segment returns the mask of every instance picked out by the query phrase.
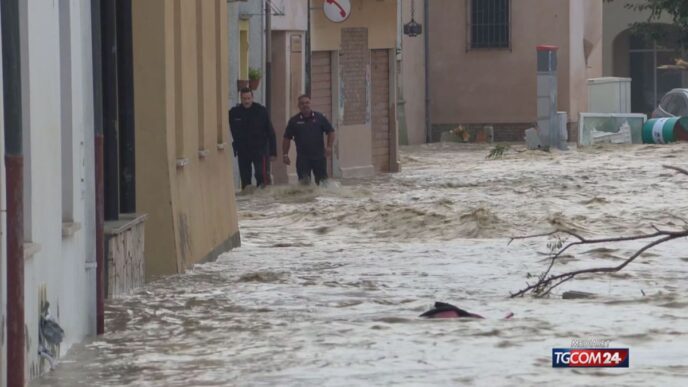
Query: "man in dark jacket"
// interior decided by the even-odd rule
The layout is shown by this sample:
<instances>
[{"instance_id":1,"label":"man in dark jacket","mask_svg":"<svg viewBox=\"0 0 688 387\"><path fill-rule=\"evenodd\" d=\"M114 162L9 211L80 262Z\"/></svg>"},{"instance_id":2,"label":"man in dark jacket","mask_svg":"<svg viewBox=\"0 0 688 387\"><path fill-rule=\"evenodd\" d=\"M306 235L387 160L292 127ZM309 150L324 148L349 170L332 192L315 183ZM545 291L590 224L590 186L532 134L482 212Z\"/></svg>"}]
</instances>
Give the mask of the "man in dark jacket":
<instances>
[{"instance_id":1,"label":"man in dark jacket","mask_svg":"<svg viewBox=\"0 0 688 387\"><path fill-rule=\"evenodd\" d=\"M251 168L254 168L256 184L260 188L270 183L269 161L274 161L276 157L276 142L274 129L267 111L265 107L253 101L253 93L251 89L245 88L240 91L241 103L234 107L229 112L230 127L233 139L233 147L234 153L238 158L242 190L251 184Z\"/></svg>"},{"instance_id":2,"label":"man in dark jacket","mask_svg":"<svg viewBox=\"0 0 688 387\"><path fill-rule=\"evenodd\" d=\"M290 119L284 135L282 148L283 156L283 161L286 165L290 165L289 152L291 139L295 140L297 153L296 168L299 181L304 184L309 184L312 172L318 185L327 179L327 158L331 157L335 135L333 127L323 114L311 110L310 103L310 97L302 94L298 99L298 105L300 113ZM327 138L326 146L322 138L325 134Z\"/></svg>"}]
</instances>

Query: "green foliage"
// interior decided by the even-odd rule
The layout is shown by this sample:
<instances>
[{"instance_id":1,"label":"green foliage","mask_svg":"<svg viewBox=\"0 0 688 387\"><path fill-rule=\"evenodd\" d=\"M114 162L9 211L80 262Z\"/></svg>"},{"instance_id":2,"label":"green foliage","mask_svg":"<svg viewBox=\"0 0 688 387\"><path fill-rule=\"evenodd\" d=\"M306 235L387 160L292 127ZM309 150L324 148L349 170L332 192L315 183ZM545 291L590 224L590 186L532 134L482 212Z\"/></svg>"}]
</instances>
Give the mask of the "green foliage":
<instances>
[{"instance_id":1,"label":"green foliage","mask_svg":"<svg viewBox=\"0 0 688 387\"><path fill-rule=\"evenodd\" d=\"M503 157L504 153L510 149L510 145L498 144L496 146L492 148L490 152L487 156L486 158L489 159L499 159Z\"/></svg>"},{"instance_id":2,"label":"green foliage","mask_svg":"<svg viewBox=\"0 0 688 387\"><path fill-rule=\"evenodd\" d=\"M250 68L249 69L249 74L248 72L249 78L249 80L258 80L262 78L262 70L258 68L254 68L252 67Z\"/></svg>"},{"instance_id":3,"label":"green foliage","mask_svg":"<svg viewBox=\"0 0 688 387\"><path fill-rule=\"evenodd\" d=\"M645 0L639 3L633 3L625 2L626 8L641 12L650 12L646 23L638 23L634 26L635 32L644 34L657 41L668 40L672 41L681 46L688 46L688 1L684 0ZM656 25L660 19L665 14L669 15L678 29L678 36L662 36L662 33ZM619 1L626 1L624 0L605 0L606 2Z\"/></svg>"}]
</instances>

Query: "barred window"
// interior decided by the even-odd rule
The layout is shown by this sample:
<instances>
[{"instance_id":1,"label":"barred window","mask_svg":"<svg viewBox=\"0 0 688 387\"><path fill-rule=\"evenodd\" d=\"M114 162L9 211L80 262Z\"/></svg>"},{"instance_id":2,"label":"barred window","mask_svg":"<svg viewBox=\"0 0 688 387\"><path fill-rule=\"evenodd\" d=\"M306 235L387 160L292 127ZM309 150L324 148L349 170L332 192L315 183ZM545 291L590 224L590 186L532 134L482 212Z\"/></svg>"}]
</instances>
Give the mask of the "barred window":
<instances>
[{"instance_id":1,"label":"barred window","mask_svg":"<svg viewBox=\"0 0 688 387\"><path fill-rule=\"evenodd\" d=\"M474 49L485 48L510 48L510 0L470 0L470 47Z\"/></svg>"}]
</instances>

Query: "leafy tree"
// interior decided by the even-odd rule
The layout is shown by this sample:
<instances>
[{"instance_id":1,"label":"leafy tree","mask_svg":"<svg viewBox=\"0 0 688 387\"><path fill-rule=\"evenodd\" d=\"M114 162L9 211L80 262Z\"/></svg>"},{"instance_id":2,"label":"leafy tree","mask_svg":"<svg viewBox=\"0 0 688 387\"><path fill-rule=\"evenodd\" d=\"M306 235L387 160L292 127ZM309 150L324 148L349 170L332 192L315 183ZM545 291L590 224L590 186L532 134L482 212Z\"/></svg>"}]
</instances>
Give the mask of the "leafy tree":
<instances>
[{"instance_id":1,"label":"leafy tree","mask_svg":"<svg viewBox=\"0 0 688 387\"><path fill-rule=\"evenodd\" d=\"M688 0L644 0L641 2L626 2L625 7L634 10L641 12L649 12L648 20L644 23L636 23L634 27L637 33L641 33L647 35L655 40L675 43L677 46L688 47ZM675 26L678 28L675 34L668 34L666 29L658 28L658 22L665 13L671 17ZM605 0L606 2L619 1L625 0Z\"/></svg>"}]
</instances>

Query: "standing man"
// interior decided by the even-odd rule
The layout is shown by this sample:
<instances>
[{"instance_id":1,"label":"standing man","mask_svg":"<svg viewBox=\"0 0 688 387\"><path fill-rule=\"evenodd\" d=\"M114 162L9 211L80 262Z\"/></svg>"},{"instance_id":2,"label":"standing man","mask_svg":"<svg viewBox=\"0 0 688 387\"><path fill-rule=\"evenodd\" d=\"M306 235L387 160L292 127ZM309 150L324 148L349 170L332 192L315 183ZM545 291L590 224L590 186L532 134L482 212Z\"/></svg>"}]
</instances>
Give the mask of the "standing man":
<instances>
[{"instance_id":1,"label":"standing man","mask_svg":"<svg viewBox=\"0 0 688 387\"><path fill-rule=\"evenodd\" d=\"M256 185L260 187L270 184L270 178L269 161L276 160L276 139L274 129L267 111L265 107L253 101L253 91L249 88L243 88L240 92L241 103L229 110L229 119L233 142L234 155L238 157L238 161L241 180L242 190L251 184L252 180L251 171L252 165L255 173Z\"/></svg>"},{"instance_id":2,"label":"standing man","mask_svg":"<svg viewBox=\"0 0 688 387\"><path fill-rule=\"evenodd\" d=\"M327 158L332 155L332 147L335 139L335 135L333 127L323 114L311 110L309 95L302 95L298 97L299 113L290 119L284 135L282 148L283 156L283 161L286 165L290 165L290 160L288 154L290 147L290 140L295 139L297 155L296 166L299 181L303 184L309 184L312 172L318 185L327 179ZM324 146L323 137L326 133L328 145Z\"/></svg>"}]
</instances>

